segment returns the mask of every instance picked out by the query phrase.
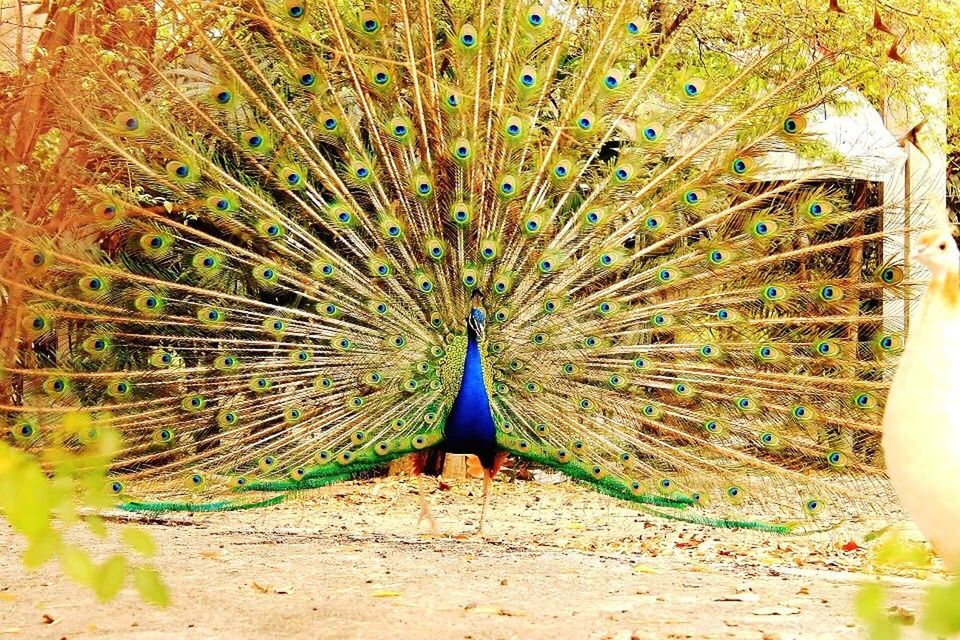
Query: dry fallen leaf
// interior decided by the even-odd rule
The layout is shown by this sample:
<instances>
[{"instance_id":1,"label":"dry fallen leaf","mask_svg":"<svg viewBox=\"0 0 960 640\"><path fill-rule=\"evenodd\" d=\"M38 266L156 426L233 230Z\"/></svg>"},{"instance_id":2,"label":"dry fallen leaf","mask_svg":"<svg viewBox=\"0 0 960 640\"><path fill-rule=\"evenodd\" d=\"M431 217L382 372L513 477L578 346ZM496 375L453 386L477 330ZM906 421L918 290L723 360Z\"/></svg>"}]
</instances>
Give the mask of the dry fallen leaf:
<instances>
[{"instance_id":1,"label":"dry fallen leaf","mask_svg":"<svg viewBox=\"0 0 960 640\"><path fill-rule=\"evenodd\" d=\"M483 605L469 604L463 608L465 611L469 611L475 613L482 613L503 616L517 617L527 615L527 613L520 609L510 609L494 605Z\"/></svg>"},{"instance_id":2,"label":"dry fallen leaf","mask_svg":"<svg viewBox=\"0 0 960 640\"><path fill-rule=\"evenodd\" d=\"M372 596L381 598L386 597L398 597L402 595L402 592L397 591L383 590L373 592Z\"/></svg>"},{"instance_id":3,"label":"dry fallen leaf","mask_svg":"<svg viewBox=\"0 0 960 640\"><path fill-rule=\"evenodd\" d=\"M262 593L267 593L271 592L272 588L269 583L264 583L254 580L251 586L256 590Z\"/></svg>"},{"instance_id":4,"label":"dry fallen leaf","mask_svg":"<svg viewBox=\"0 0 960 640\"><path fill-rule=\"evenodd\" d=\"M753 615L764 616L795 615L800 613L800 609L794 607L776 606L768 607L758 609L751 612Z\"/></svg>"},{"instance_id":5,"label":"dry fallen leaf","mask_svg":"<svg viewBox=\"0 0 960 640\"><path fill-rule=\"evenodd\" d=\"M658 573L658 569L646 565L638 564L633 567L633 573L640 573L653 574Z\"/></svg>"},{"instance_id":6,"label":"dry fallen leaf","mask_svg":"<svg viewBox=\"0 0 960 640\"><path fill-rule=\"evenodd\" d=\"M888 617L893 621L899 624L906 625L913 625L915 622L915 614L911 610L901 606L891 606L888 610Z\"/></svg>"},{"instance_id":7,"label":"dry fallen leaf","mask_svg":"<svg viewBox=\"0 0 960 640\"><path fill-rule=\"evenodd\" d=\"M757 594L749 593L721 597L713 599L716 602L758 602L760 598Z\"/></svg>"}]
</instances>

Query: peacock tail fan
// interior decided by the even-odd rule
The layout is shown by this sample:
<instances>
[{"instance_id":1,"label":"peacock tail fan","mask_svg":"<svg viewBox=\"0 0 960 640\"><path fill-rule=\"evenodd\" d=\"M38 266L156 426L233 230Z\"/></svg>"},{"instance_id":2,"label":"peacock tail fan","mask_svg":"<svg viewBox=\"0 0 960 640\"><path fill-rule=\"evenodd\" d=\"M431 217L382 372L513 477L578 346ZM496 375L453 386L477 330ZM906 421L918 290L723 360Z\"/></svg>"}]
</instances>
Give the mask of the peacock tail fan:
<instances>
[{"instance_id":1,"label":"peacock tail fan","mask_svg":"<svg viewBox=\"0 0 960 640\"><path fill-rule=\"evenodd\" d=\"M24 295L15 310L20 349L2 372L16 390L3 409L17 445L38 453L53 444L80 449L108 433L122 442L111 466L110 492L130 510L226 510L273 504L294 491L341 481L402 455L439 445L463 375L470 294L481 289L488 316L482 355L499 447L521 458L547 465L656 514L708 524L790 532L822 527L855 512L882 508L887 489L877 457L884 378L903 339L884 327L883 296L901 294L905 271L882 257L883 238L897 231L879 206L856 205L832 177L850 167L812 131L825 106L844 97L844 55L785 37L780 47L756 48L745 38L735 56L703 45L684 27L668 34L621 1L602 11L574 3L396 1L359 5L335 0L230 0L172 5L169 29L179 43L160 54L115 45L129 61L120 66L92 53L81 67L52 80L51 99L63 122L98 153L78 191L70 234L4 231L1 242L15 247L21 260L1 281Z\"/></svg>"}]
</instances>

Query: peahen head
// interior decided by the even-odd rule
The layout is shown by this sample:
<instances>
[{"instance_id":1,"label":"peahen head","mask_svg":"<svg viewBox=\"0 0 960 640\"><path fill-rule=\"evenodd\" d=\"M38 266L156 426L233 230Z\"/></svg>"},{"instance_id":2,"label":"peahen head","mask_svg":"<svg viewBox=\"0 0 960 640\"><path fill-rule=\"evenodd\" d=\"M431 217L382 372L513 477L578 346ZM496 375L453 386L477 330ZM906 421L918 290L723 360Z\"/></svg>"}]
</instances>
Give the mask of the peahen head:
<instances>
[{"instance_id":1,"label":"peahen head","mask_svg":"<svg viewBox=\"0 0 960 640\"><path fill-rule=\"evenodd\" d=\"M486 312L483 306L483 293L478 289L473 291L471 298L471 308L467 319L468 331L473 333L478 340L485 340L485 330Z\"/></svg>"},{"instance_id":2,"label":"peahen head","mask_svg":"<svg viewBox=\"0 0 960 640\"><path fill-rule=\"evenodd\" d=\"M948 226L944 226L937 229L933 229L923 233L918 237L916 246L912 253L912 257L922 263L931 271L931 275L935 278L941 277L960 272L960 252Z\"/></svg>"}]
</instances>

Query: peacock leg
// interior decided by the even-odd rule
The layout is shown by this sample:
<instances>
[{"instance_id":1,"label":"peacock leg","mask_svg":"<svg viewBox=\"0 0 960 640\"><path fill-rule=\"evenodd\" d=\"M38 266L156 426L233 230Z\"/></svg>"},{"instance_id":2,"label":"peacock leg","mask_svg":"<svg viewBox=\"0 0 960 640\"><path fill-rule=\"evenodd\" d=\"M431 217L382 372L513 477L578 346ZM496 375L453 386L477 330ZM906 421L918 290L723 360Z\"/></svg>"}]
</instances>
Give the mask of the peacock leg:
<instances>
[{"instance_id":1,"label":"peacock leg","mask_svg":"<svg viewBox=\"0 0 960 640\"><path fill-rule=\"evenodd\" d=\"M430 525L432 535L439 535L439 531L437 523L431 511L430 506L422 485L422 475L417 474L417 486L421 508L420 515L418 519L418 527L425 517Z\"/></svg>"},{"instance_id":2,"label":"peacock leg","mask_svg":"<svg viewBox=\"0 0 960 640\"><path fill-rule=\"evenodd\" d=\"M477 534L482 536L487 513L492 485L492 472L488 469L484 469L483 486L483 502L481 515Z\"/></svg>"}]
</instances>

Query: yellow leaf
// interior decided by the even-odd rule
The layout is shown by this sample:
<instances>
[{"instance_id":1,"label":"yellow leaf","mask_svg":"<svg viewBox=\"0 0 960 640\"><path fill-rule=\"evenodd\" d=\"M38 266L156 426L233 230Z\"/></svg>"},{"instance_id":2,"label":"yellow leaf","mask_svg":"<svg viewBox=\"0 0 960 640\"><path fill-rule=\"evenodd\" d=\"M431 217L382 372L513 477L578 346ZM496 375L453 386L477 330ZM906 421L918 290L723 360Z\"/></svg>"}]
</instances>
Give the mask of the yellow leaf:
<instances>
[{"instance_id":1,"label":"yellow leaf","mask_svg":"<svg viewBox=\"0 0 960 640\"><path fill-rule=\"evenodd\" d=\"M125 544L138 553L148 556L154 555L156 551L156 546L151 536L145 531L134 526L127 526L122 531L122 538Z\"/></svg>"},{"instance_id":2,"label":"yellow leaf","mask_svg":"<svg viewBox=\"0 0 960 640\"><path fill-rule=\"evenodd\" d=\"M147 602L153 604L163 607L168 605L170 601L169 593L165 585L161 579L157 571L148 567L139 567L133 572L134 583L142 599Z\"/></svg>"},{"instance_id":3,"label":"yellow leaf","mask_svg":"<svg viewBox=\"0 0 960 640\"><path fill-rule=\"evenodd\" d=\"M76 581L87 586L93 586L96 568L87 554L81 548L71 545L65 546L60 550L60 560L66 574Z\"/></svg>"},{"instance_id":4,"label":"yellow leaf","mask_svg":"<svg viewBox=\"0 0 960 640\"><path fill-rule=\"evenodd\" d=\"M125 580L127 567L126 560L122 555L114 555L103 563L97 570L94 584L94 588L98 598L103 602L107 602L115 597L122 587Z\"/></svg>"},{"instance_id":5,"label":"yellow leaf","mask_svg":"<svg viewBox=\"0 0 960 640\"><path fill-rule=\"evenodd\" d=\"M660 572L654 568L647 565L638 565L640 564L634 566L633 571L635 573L639 573L654 574Z\"/></svg>"},{"instance_id":6,"label":"yellow leaf","mask_svg":"<svg viewBox=\"0 0 960 640\"><path fill-rule=\"evenodd\" d=\"M377 591L372 594L373 597L398 597L402 595L402 592L396 591L380 590L382 591Z\"/></svg>"},{"instance_id":7,"label":"yellow leaf","mask_svg":"<svg viewBox=\"0 0 960 640\"><path fill-rule=\"evenodd\" d=\"M95 515L91 515L86 518L86 522L88 527L95 536L102 539L107 536L107 531L106 526L101 518Z\"/></svg>"},{"instance_id":8,"label":"yellow leaf","mask_svg":"<svg viewBox=\"0 0 960 640\"><path fill-rule=\"evenodd\" d=\"M59 533L53 529L49 529L44 533L30 540L30 543L23 555L24 564L29 568L35 568L40 566L54 557L59 549L61 543L61 539Z\"/></svg>"}]
</instances>

